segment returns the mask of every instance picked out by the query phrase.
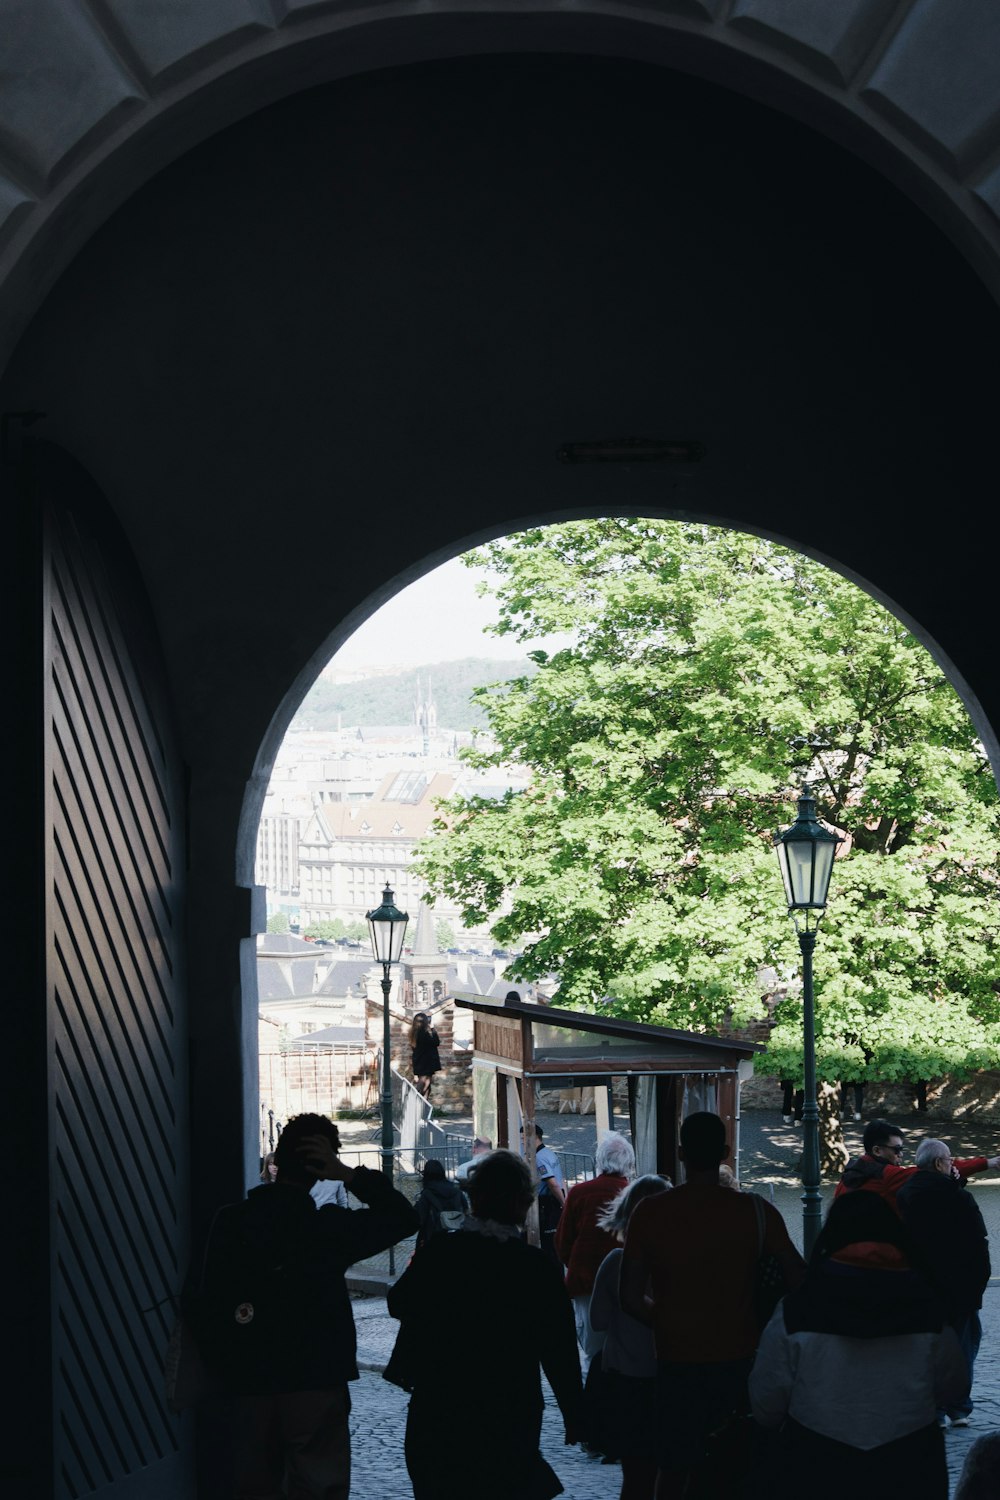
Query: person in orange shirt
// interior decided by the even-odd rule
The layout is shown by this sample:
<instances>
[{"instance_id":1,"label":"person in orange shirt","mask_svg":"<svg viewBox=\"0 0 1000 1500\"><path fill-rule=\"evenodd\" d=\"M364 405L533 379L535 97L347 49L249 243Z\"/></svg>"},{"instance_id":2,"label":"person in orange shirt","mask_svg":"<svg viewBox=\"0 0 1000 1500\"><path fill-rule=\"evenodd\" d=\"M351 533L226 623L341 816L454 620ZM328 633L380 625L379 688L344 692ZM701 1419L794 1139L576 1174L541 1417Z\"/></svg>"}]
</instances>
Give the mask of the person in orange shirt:
<instances>
[{"instance_id":1,"label":"person in orange shirt","mask_svg":"<svg viewBox=\"0 0 1000 1500\"><path fill-rule=\"evenodd\" d=\"M806 1269L776 1208L764 1201L764 1243L760 1244L754 1195L736 1193L719 1182L719 1166L729 1153L723 1120L711 1112L688 1115L681 1126L680 1153L687 1180L672 1191L640 1202L629 1221L621 1267L620 1298L623 1310L653 1328L657 1359L657 1500L679 1498L703 1456L708 1435L737 1410L745 1409L747 1378L760 1333L753 1300L761 1251L776 1256L791 1288L799 1286Z\"/></svg>"}]
</instances>

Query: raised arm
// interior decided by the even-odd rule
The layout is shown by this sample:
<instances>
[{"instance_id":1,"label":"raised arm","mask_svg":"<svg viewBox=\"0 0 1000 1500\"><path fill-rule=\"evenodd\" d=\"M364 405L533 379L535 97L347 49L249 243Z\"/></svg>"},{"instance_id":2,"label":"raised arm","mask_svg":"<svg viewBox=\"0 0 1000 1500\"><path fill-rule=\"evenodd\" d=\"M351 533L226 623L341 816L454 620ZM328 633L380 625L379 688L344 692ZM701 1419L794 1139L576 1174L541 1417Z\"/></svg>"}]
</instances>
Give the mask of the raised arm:
<instances>
[{"instance_id":1,"label":"raised arm","mask_svg":"<svg viewBox=\"0 0 1000 1500\"><path fill-rule=\"evenodd\" d=\"M325 1137L311 1137L303 1143L302 1156L323 1180L341 1180L366 1207L366 1212L330 1205L319 1209L323 1233L328 1233L337 1260L345 1267L383 1250L416 1232L419 1226L416 1213L402 1193L394 1189L383 1174L363 1167L352 1168L344 1164Z\"/></svg>"}]
</instances>

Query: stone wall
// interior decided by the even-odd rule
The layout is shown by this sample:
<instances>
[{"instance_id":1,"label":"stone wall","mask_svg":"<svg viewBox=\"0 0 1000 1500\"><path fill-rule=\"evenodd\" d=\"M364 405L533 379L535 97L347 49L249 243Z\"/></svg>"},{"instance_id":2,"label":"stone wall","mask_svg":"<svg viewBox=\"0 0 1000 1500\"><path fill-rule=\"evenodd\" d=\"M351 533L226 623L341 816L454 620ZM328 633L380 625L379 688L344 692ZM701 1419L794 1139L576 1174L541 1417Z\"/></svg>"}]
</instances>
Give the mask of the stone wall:
<instances>
[{"instance_id":1,"label":"stone wall","mask_svg":"<svg viewBox=\"0 0 1000 1500\"><path fill-rule=\"evenodd\" d=\"M928 1081L926 1114L922 1118L961 1121L974 1117L977 1123L1000 1125L1000 1070L987 1070L963 1082L947 1075ZM868 1083L865 1091L863 1117L869 1119L882 1116L903 1122L910 1116L918 1113L916 1095L912 1081ZM781 1107L782 1097L779 1079L766 1071L766 1064L759 1056L756 1060L754 1077L741 1088L741 1106L743 1110L775 1110ZM766 1017L743 1029L723 1028L719 1034L766 1045L772 1024ZM853 1096L848 1097L848 1106L853 1112Z\"/></svg>"}]
</instances>

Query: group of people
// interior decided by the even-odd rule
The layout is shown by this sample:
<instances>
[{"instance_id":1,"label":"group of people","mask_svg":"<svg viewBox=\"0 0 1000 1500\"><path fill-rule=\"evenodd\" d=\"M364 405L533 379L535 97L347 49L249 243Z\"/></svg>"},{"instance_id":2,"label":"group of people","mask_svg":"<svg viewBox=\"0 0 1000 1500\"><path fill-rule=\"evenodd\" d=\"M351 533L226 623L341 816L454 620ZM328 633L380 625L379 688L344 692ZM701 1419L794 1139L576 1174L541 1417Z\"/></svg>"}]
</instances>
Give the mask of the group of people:
<instances>
[{"instance_id":1,"label":"group of people","mask_svg":"<svg viewBox=\"0 0 1000 1500\"><path fill-rule=\"evenodd\" d=\"M990 1273L985 1227L965 1180L1000 1163L1000 1157L956 1161L943 1141L922 1141L913 1166L902 1165L903 1134L888 1121L871 1121L864 1134L864 1153L847 1167L807 1267L773 1204L740 1189L728 1171L726 1125L716 1114L699 1111L681 1123L682 1182L636 1173L627 1139L611 1132L600 1142L594 1179L563 1190L552 1256L526 1242L524 1224L546 1178L532 1174L524 1158L480 1139L463 1175L469 1210L459 1220L427 1222L380 1173L342 1164L336 1125L316 1114L289 1120L274 1154L274 1174L245 1200L220 1211L209 1238L197 1300L205 1356L234 1400L235 1496L346 1499L349 1490L348 1385L356 1376L354 1327L343 1274L349 1265L420 1231L418 1248L387 1299L409 1352L403 1384L411 1392L403 1450L415 1500L457 1500L472 1488L484 1500L550 1500L562 1486L540 1450L543 1371L562 1413L566 1443L582 1442L620 1462L622 1500L781 1492L808 1472L810 1493L819 1500L891 1482L915 1500L947 1500L943 1427L968 1421L982 1294ZM475 1411L477 1466L450 1463L437 1418L463 1359L477 1362L476 1389L490 1391ZM765 1262L780 1275L786 1293L764 1323L759 1296ZM317 1183L338 1184L367 1207L361 1212L312 1197ZM460 1193L441 1173L425 1173L424 1197L442 1186Z\"/></svg>"}]
</instances>

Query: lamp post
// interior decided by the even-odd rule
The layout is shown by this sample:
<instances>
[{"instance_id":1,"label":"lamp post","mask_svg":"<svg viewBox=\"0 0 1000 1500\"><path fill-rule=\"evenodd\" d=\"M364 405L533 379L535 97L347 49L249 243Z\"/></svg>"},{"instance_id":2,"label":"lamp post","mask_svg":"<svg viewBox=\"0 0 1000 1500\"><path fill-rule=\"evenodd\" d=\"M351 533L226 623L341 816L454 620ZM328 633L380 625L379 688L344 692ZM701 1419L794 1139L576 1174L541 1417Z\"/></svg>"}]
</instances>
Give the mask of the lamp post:
<instances>
[{"instance_id":1,"label":"lamp post","mask_svg":"<svg viewBox=\"0 0 1000 1500\"><path fill-rule=\"evenodd\" d=\"M821 1225L822 1207L820 1194L819 1133L815 1053L815 1022L813 984L813 955L818 927L825 910L834 857L841 838L818 823L811 788L805 783L798 801L798 816L791 827L773 835L789 912L794 922L802 955L803 979L804 1072L803 1138L803 1243L805 1256L808 1261Z\"/></svg>"},{"instance_id":2,"label":"lamp post","mask_svg":"<svg viewBox=\"0 0 1000 1500\"><path fill-rule=\"evenodd\" d=\"M389 999L391 988L390 968L399 962L402 952L408 918L408 914L399 910L394 903L394 892L386 883L381 905L366 914L374 960L382 965L383 1019L383 1055L381 1105L381 1162L383 1174L392 1182L394 1141L393 1136L390 1049L390 1024Z\"/></svg>"}]
</instances>

